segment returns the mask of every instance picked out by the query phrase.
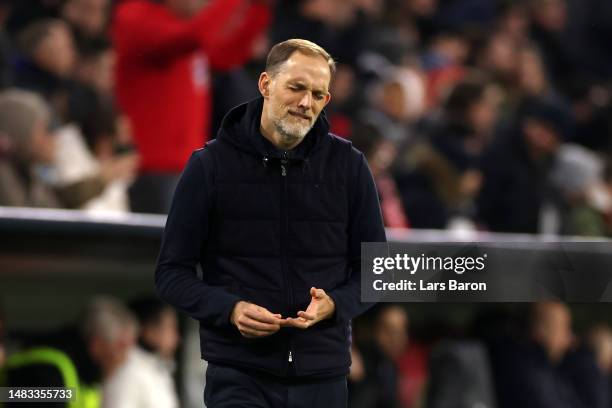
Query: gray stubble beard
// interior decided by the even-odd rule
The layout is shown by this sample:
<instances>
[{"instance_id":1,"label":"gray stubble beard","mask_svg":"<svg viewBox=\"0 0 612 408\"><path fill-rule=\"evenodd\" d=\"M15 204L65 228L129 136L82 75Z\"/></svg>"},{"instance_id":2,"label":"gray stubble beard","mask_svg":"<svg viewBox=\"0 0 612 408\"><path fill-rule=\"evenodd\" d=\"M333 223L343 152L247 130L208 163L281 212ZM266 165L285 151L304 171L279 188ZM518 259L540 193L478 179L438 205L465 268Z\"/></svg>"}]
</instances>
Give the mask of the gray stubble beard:
<instances>
[{"instance_id":1,"label":"gray stubble beard","mask_svg":"<svg viewBox=\"0 0 612 408\"><path fill-rule=\"evenodd\" d=\"M306 135L312 127L312 125L306 126L291 126L292 128L291 130L286 122L286 121L281 118L273 118L273 124L275 128L278 132L281 137L280 143L284 148L288 148L303 140Z\"/></svg>"}]
</instances>

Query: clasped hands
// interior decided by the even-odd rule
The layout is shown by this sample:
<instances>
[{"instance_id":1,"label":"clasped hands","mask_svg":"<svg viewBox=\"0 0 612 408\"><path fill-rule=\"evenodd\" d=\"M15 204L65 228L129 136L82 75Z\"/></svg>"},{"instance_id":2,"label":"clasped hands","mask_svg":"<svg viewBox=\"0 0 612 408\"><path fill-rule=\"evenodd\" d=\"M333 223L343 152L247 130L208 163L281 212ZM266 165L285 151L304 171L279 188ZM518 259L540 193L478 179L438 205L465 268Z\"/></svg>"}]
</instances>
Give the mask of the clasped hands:
<instances>
[{"instance_id":1,"label":"clasped hands","mask_svg":"<svg viewBox=\"0 0 612 408\"><path fill-rule=\"evenodd\" d=\"M248 302L242 301L236 303L232 312L230 319L244 337L251 338L263 337L271 335L277 332L282 327L293 327L305 329L313 325L322 320L327 319L333 316L335 309L335 304L331 297L322 289L312 287L310 290L311 300L306 310L297 312L297 317L290 317L284 318L279 314L275 314L263 307Z\"/></svg>"}]
</instances>

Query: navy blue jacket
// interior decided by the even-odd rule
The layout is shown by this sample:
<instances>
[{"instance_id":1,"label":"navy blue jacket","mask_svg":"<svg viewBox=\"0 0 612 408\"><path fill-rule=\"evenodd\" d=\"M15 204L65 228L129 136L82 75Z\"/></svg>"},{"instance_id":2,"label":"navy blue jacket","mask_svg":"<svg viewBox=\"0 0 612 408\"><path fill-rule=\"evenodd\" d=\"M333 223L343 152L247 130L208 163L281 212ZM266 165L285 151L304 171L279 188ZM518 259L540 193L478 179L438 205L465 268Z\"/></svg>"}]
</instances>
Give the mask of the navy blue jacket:
<instances>
[{"instance_id":1,"label":"navy blue jacket","mask_svg":"<svg viewBox=\"0 0 612 408\"><path fill-rule=\"evenodd\" d=\"M278 150L262 136L259 130L263 98L234 108L225 118L217 139L192 155L177 187L167 222L156 272L156 288L162 298L199 321L202 356L208 361L264 371L278 376L329 377L347 374L350 364L350 321L371 306L360 301L360 247L362 242L385 242L385 234L375 186L364 156L348 142L329 133L329 126L323 113L304 140L291 151ZM234 305L241 300L250 301L284 317L295 317L297 312L306 308L310 301L309 288L323 288L335 300L336 315L307 329L285 328L266 338L247 339L229 321ZM202 279L197 278L196 267L199 263L202 268ZM291 352L293 366L290 371L288 357Z\"/></svg>"}]
</instances>

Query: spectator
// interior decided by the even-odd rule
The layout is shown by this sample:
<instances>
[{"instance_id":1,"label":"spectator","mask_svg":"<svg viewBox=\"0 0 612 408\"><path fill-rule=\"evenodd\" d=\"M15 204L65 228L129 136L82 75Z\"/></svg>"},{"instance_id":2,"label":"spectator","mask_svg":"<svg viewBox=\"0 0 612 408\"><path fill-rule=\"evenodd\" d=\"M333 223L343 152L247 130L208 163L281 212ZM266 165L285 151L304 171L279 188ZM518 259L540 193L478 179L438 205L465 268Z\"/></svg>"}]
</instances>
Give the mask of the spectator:
<instances>
[{"instance_id":1,"label":"spectator","mask_svg":"<svg viewBox=\"0 0 612 408\"><path fill-rule=\"evenodd\" d=\"M502 7L497 24L499 30L512 38L517 44L525 42L528 38L529 32L529 26L530 22L527 8L524 1L518 1L514 2L506 2Z\"/></svg>"},{"instance_id":2,"label":"spectator","mask_svg":"<svg viewBox=\"0 0 612 408\"><path fill-rule=\"evenodd\" d=\"M538 99L525 100L513 126L494 143L483 158L483 168L484 182L478 200L480 218L492 231L538 233L560 233L562 229L562 213L565 203L561 193L551 180L552 170L560 145L570 132L570 116L557 105Z\"/></svg>"},{"instance_id":3,"label":"spectator","mask_svg":"<svg viewBox=\"0 0 612 408\"><path fill-rule=\"evenodd\" d=\"M53 207L77 208L86 205L93 199L104 193L106 187L112 182L128 177L135 167L134 157L124 157L109 161L100 167L90 161L91 157L80 139L77 129L65 128L55 138L48 129L51 116L47 104L37 95L28 91L8 90L0 94L0 204L10 206ZM63 157L64 164L73 165L73 171L60 164ZM74 168L79 164L88 168Z\"/></svg>"},{"instance_id":4,"label":"spectator","mask_svg":"<svg viewBox=\"0 0 612 408\"><path fill-rule=\"evenodd\" d=\"M506 89L511 90L515 84L518 60L518 44L511 35L501 31L499 31L488 37L479 62L480 67L486 71L495 81Z\"/></svg>"},{"instance_id":5,"label":"spectator","mask_svg":"<svg viewBox=\"0 0 612 408\"><path fill-rule=\"evenodd\" d=\"M357 148L364 153L368 161L378 191L383 219L386 227L397 228L409 228L409 221L404 211L404 207L398 192L396 184L390 172L391 167L395 160L397 153L396 141L382 134L381 131L371 124L360 124L357 128L352 141Z\"/></svg>"},{"instance_id":6,"label":"spectator","mask_svg":"<svg viewBox=\"0 0 612 408\"><path fill-rule=\"evenodd\" d=\"M53 190L43 182L38 166L51 164L54 158L55 150L55 141L48 129L50 118L49 108L42 99L35 94L23 91L9 90L0 93L0 205L13 206L48 207L59 207L61 202Z\"/></svg>"},{"instance_id":7,"label":"spectator","mask_svg":"<svg viewBox=\"0 0 612 408\"><path fill-rule=\"evenodd\" d=\"M403 307L395 305L387 305L380 308L374 323L374 336L373 343L362 347L360 352L365 372L365 378L352 384L352 391L349 406L355 408L365 407L370 408L384 408L399 407L398 372L397 361L408 345L408 317Z\"/></svg>"},{"instance_id":8,"label":"spectator","mask_svg":"<svg viewBox=\"0 0 612 408\"><path fill-rule=\"evenodd\" d=\"M155 297L148 297L139 299L131 303L131 308L137 317L140 324L139 345L143 348L154 353L158 354L161 358L169 361L173 360L180 338L178 330L178 323L176 313L172 307Z\"/></svg>"},{"instance_id":9,"label":"spectator","mask_svg":"<svg viewBox=\"0 0 612 408\"><path fill-rule=\"evenodd\" d=\"M583 342L564 359L562 367L564 373L572 384L581 400L585 406L595 408L606 408L610 407L609 383L610 379L609 375L612 362L612 332L608 326L604 324L592 327L587 333Z\"/></svg>"},{"instance_id":10,"label":"spectator","mask_svg":"<svg viewBox=\"0 0 612 408\"><path fill-rule=\"evenodd\" d=\"M267 26L269 13L264 1L215 0L203 8L193 8L193 1L186 0L155 2L147 0L131 0L120 3L116 8L112 25L112 33L117 52L116 82L119 105L132 122L135 141L142 156L141 173L131 191L132 210L163 213L168 211L173 191L184 164L193 150L203 145L208 138L210 107L209 82L209 69L226 70L240 65L248 59L254 42Z\"/></svg>"},{"instance_id":11,"label":"spectator","mask_svg":"<svg viewBox=\"0 0 612 408\"><path fill-rule=\"evenodd\" d=\"M114 77L114 71L116 59L116 55L109 40L102 38L87 42L79 47L79 56L76 67L75 74L76 79L83 84L92 88L96 92L98 96L104 99L114 99L114 90L115 86Z\"/></svg>"},{"instance_id":12,"label":"spectator","mask_svg":"<svg viewBox=\"0 0 612 408\"><path fill-rule=\"evenodd\" d=\"M530 97L553 98L553 91L547 78L545 69L541 55L538 49L532 45L524 45L518 49L517 73L517 84L523 97Z\"/></svg>"},{"instance_id":13,"label":"spectator","mask_svg":"<svg viewBox=\"0 0 612 408\"><path fill-rule=\"evenodd\" d=\"M568 6L566 0L529 0L532 19L530 34L531 37L542 51L547 71L555 87L562 88L572 78L578 76L581 64L577 57L568 37Z\"/></svg>"},{"instance_id":14,"label":"spectator","mask_svg":"<svg viewBox=\"0 0 612 408\"><path fill-rule=\"evenodd\" d=\"M576 128L573 141L590 149L595 152L599 152L608 155L612 154L612 140L610 136L612 133L612 90L604 85L585 78L576 78L568 85L571 89L568 93L568 97L571 102L573 113L576 119Z\"/></svg>"},{"instance_id":15,"label":"spectator","mask_svg":"<svg viewBox=\"0 0 612 408\"><path fill-rule=\"evenodd\" d=\"M402 133L400 142L406 141L411 138L416 123L421 120L426 108L425 81L424 74L416 67L391 68L386 76L381 82L378 88L374 93L373 97L375 108L385 114L388 119L401 128L400 132Z\"/></svg>"},{"instance_id":16,"label":"spectator","mask_svg":"<svg viewBox=\"0 0 612 408\"><path fill-rule=\"evenodd\" d=\"M576 191L567 191L570 206L567 217L568 233L579 236L604 237L612 236L612 165L609 160L602 164L594 154L585 149L570 145L566 150L566 160L565 171L559 172L557 177L560 181L565 174L575 185ZM577 163L572 163L568 160L573 159Z\"/></svg>"},{"instance_id":17,"label":"spectator","mask_svg":"<svg viewBox=\"0 0 612 408\"><path fill-rule=\"evenodd\" d=\"M482 80L466 80L455 87L447 99L442 116L442 120L432 126L430 138L412 146L401 156L397 171L397 181L408 216L415 228L446 228L459 217L472 222L476 220L475 200L480 190L483 177L479 167L479 161L492 136L497 117L498 103L496 88Z\"/></svg>"},{"instance_id":18,"label":"spectator","mask_svg":"<svg viewBox=\"0 0 612 408\"><path fill-rule=\"evenodd\" d=\"M130 350L127 360L105 384L104 391L104 406L111 408L179 408L179 403L171 373L174 361L174 356L179 340L176 315L173 309L156 298L142 298L132 303L131 308L137 317L140 324L140 331L138 337L138 346Z\"/></svg>"},{"instance_id":19,"label":"spectator","mask_svg":"<svg viewBox=\"0 0 612 408\"><path fill-rule=\"evenodd\" d=\"M62 18L70 24L78 42L104 37L108 22L110 11L110 0L68 0L63 3L60 11Z\"/></svg>"},{"instance_id":20,"label":"spectator","mask_svg":"<svg viewBox=\"0 0 612 408\"><path fill-rule=\"evenodd\" d=\"M556 302L544 302L533 305L531 312L526 341L516 344L506 345L504 350L498 350L492 354L496 367L496 387L498 392L500 408L512 407L539 408L586 408L571 383L561 370L560 365L573 343L570 311L564 304Z\"/></svg>"},{"instance_id":21,"label":"spectator","mask_svg":"<svg viewBox=\"0 0 612 408\"><path fill-rule=\"evenodd\" d=\"M81 203L78 207L86 210L95 211L129 212L128 188L135 178L139 158L130 144L121 141L122 136L119 124L120 119L111 111L103 111L100 106L98 114L91 119L91 127L86 129L94 134L87 135L91 138L86 140L77 126L67 125L55 131L57 149L54 163L57 179L55 184L61 189L72 189L74 195L82 197Z\"/></svg>"},{"instance_id":22,"label":"spectator","mask_svg":"<svg viewBox=\"0 0 612 408\"><path fill-rule=\"evenodd\" d=\"M438 106L451 89L465 77L466 71L464 64L470 52L470 47L468 41L460 33L453 31L444 31L436 34L432 39L422 57L422 63L427 75L427 97L428 107L432 109Z\"/></svg>"},{"instance_id":23,"label":"spectator","mask_svg":"<svg viewBox=\"0 0 612 408\"><path fill-rule=\"evenodd\" d=\"M77 56L72 35L66 23L57 19L46 19L33 22L20 32L18 39L18 44L22 57L17 64L15 70L15 86L38 93L44 97L53 109L54 119L56 123L70 120L72 115L71 108L79 108L75 100L77 91L73 87L70 78L74 71Z\"/></svg>"}]
</instances>

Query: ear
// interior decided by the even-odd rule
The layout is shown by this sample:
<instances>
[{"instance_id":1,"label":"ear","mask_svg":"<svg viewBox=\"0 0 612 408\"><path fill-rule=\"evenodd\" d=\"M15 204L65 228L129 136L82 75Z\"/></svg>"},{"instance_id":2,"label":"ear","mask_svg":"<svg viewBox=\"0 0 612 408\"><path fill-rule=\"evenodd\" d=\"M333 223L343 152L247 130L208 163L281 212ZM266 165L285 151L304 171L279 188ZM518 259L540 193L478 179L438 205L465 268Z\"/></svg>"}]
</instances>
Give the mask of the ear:
<instances>
[{"instance_id":1,"label":"ear","mask_svg":"<svg viewBox=\"0 0 612 408\"><path fill-rule=\"evenodd\" d=\"M324 106L328 106L326 105L330 102L331 98L331 94L328 92L325 97Z\"/></svg>"},{"instance_id":2,"label":"ear","mask_svg":"<svg viewBox=\"0 0 612 408\"><path fill-rule=\"evenodd\" d=\"M264 98L268 98L270 93L271 78L267 72L262 72L260 75L258 82L258 87L261 94Z\"/></svg>"}]
</instances>

